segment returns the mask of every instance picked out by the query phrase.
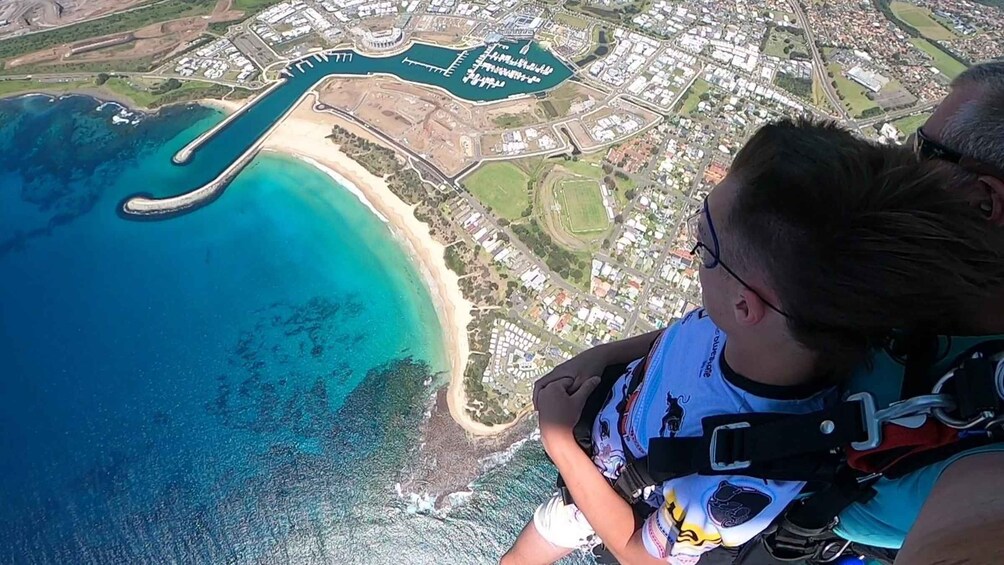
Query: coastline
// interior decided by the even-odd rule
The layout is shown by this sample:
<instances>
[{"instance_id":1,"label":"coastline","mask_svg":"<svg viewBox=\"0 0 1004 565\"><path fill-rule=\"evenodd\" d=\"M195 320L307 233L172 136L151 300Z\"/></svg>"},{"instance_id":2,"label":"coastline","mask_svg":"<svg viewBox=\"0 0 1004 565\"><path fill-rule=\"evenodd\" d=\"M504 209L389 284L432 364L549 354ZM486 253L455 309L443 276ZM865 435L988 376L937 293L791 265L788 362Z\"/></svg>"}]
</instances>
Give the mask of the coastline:
<instances>
[{"instance_id":1,"label":"coastline","mask_svg":"<svg viewBox=\"0 0 1004 565\"><path fill-rule=\"evenodd\" d=\"M470 353L467 327L473 318L471 311L475 306L464 297L459 288L459 277L445 265L445 246L432 237L427 226L414 217L413 208L398 198L383 179L372 174L341 151L326 137L335 125L368 138L369 134L361 128L332 114L313 110L314 95L306 97L274 130L264 141L261 149L288 155L316 168L352 192L389 227L414 260L430 292L444 335L444 344L450 367L450 377L446 395L446 404L452 418L468 435L478 438L497 436L517 426L523 420L522 413L511 422L499 425L487 425L473 420L466 412L468 402L464 388L464 373ZM85 95L103 102L115 102L143 112L154 111L135 104L124 97L108 96L106 92L88 88L61 92L40 91L16 93L2 98L39 94L52 96ZM231 114L252 99L237 101L214 99L200 99L186 102L198 104Z\"/></svg>"},{"instance_id":2,"label":"coastline","mask_svg":"<svg viewBox=\"0 0 1004 565\"><path fill-rule=\"evenodd\" d=\"M515 425L490 426L474 421L466 412L467 401L463 381L470 350L467 327L471 321L473 304L463 297L459 287L459 277L447 267L444 256L445 246L432 237L427 226L414 216L413 207L400 200L389 188L383 178L374 175L340 151L336 145L326 138L334 125L346 126L345 122L332 114L313 112L313 99L307 98L264 140L263 149L289 155L317 168L350 190L386 223L414 260L427 285L439 318L450 368L447 402L452 419L470 435L480 437L497 435ZM240 102L214 100L205 105L230 112L241 106Z\"/></svg>"}]
</instances>

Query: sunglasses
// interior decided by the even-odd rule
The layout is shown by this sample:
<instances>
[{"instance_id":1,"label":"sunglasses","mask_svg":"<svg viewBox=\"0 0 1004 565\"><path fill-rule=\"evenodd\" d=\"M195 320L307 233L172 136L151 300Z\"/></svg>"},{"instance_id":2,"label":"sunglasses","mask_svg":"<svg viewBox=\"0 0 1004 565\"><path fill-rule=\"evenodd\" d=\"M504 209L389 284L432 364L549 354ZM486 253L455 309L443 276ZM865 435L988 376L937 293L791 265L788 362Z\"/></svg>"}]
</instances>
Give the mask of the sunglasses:
<instances>
[{"instance_id":1,"label":"sunglasses","mask_svg":"<svg viewBox=\"0 0 1004 565\"><path fill-rule=\"evenodd\" d=\"M950 162L958 165L964 169L976 174L985 174L1004 180L1004 171L992 165L964 155L928 137L921 127L911 136L913 152L920 158L926 160L935 159Z\"/></svg>"},{"instance_id":2,"label":"sunglasses","mask_svg":"<svg viewBox=\"0 0 1004 565\"><path fill-rule=\"evenodd\" d=\"M725 271L753 293L772 310L785 317L790 317L772 303L764 298L760 293L742 279L737 273L722 262L718 237L713 224L706 199L702 204L702 208L687 219L685 225L688 237L693 244L690 254L699 257L704 268L711 269L721 266ZM711 246L706 245L700 238L700 226L702 217L704 218L711 238Z\"/></svg>"}]
</instances>

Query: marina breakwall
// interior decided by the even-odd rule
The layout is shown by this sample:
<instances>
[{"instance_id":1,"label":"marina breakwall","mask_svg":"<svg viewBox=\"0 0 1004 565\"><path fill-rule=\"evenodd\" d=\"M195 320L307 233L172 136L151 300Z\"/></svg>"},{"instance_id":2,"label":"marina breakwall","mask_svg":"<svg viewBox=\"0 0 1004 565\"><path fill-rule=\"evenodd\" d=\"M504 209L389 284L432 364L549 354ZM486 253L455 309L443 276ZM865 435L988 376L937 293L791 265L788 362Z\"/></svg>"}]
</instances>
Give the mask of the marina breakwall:
<instances>
[{"instance_id":1,"label":"marina breakwall","mask_svg":"<svg viewBox=\"0 0 1004 565\"><path fill-rule=\"evenodd\" d=\"M164 198L158 198L147 195L135 195L125 200L122 205L122 212L128 216L156 217L161 216L168 217L193 210L216 199L244 167L253 160L270 134L298 107L301 102L311 95L312 91L308 90L282 115L246 150L220 174L209 182L189 192ZM189 149L188 156L200 145L225 126L226 120L198 138L199 144L194 141L181 150ZM270 92L266 91L261 95L262 99ZM228 119L240 113L235 111Z\"/></svg>"}]
</instances>

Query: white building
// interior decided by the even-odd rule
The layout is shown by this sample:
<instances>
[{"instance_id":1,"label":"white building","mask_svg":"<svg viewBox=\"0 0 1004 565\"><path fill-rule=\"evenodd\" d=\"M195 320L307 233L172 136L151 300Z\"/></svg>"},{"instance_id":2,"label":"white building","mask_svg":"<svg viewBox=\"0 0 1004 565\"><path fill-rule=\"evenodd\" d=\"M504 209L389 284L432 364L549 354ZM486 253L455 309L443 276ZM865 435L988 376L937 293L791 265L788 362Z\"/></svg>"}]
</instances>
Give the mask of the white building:
<instances>
[{"instance_id":1,"label":"white building","mask_svg":"<svg viewBox=\"0 0 1004 565\"><path fill-rule=\"evenodd\" d=\"M402 44L404 38L403 31L399 28L395 27L388 30L384 30L364 33L362 39L364 46L369 49L378 51L392 49Z\"/></svg>"}]
</instances>

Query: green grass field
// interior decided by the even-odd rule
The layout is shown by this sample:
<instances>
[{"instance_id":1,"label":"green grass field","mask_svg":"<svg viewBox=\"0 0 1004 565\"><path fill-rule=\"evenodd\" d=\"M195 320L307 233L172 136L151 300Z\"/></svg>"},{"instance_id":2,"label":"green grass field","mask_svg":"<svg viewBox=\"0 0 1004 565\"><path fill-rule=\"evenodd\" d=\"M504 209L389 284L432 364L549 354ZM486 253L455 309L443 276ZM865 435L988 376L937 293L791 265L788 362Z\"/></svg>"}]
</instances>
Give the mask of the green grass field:
<instances>
[{"instance_id":1,"label":"green grass field","mask_svg":"<svg viewBox=\"0 0 1004 565\"><path fill-rule=\"evenodd\" d=\"M573 28L584 29L588 27L588 22L583 18L567 13L562 12L555 15L555 20L560 23Z\"/></svg>"},{"instance_id":2,"label":"green grass field","mask_svg":"<svg viewBox=\"0 0 1004 565\"><path fill-rule=\"evenodd\" d=\"M922 38L910 38L910 42L933 58L933 65L950 78L954 78L963 72L968 67L943 51L933 44Z\"/></svg>"},{"instance_id":3,"label":"green grass field","mask_svg":"<svg viewBox=\"0 0 1004 565\"><path fill-rule=\"evenodd\" d=\"M917 115L907 116L899 119L892 122L895 127L906 136L913 134L930 116L931 112L926 112Z\"/></svg>"},{"instance_id":4,"label":"green grass field","mask_svg":"<svg viewBox=\"0 0 1004 565\"><path fill-rule=\"evenodd\" d=\"M604 173L600 164L603 157L603 153L595 153L590 155L583 155L577 160L570 160L562 162L561 166L579 176L597 180L601 179Z\"/></svg>"},{"instance_id":5,"label":"green grass field","mask_svg":"<svg viewBox=\"0 0 1004 565\"><path fill-rule=\"evenodd\" d=\"M283 0L234 0L234 8L245 11L250 11L254 12L274 4L278 3Z\"/></svg>"},{"instance_id":6,"label":"green grass field","mask_svg":"<svg viewBox=\"0 0 1004 565\"><path fill-rule=\"evenodd\" d=\"M138 88L134 86L129 82L121 78L110 78L105 82L104 87L111 91L129 98L139 105L145 107L152 107L153 103L158 100L160 96L149 91Z\"/></svg>"},{"instance_id":7,"label":"green grass field","mask_svg":"<svg viewBox=\"0 0 1004 565\"><path fill-rule=\"evenodd\" d=\"M507 129L520 127L533 122L532 116L512 114L505 114L500 116L495 117L493 121L498 127Z\"/></svg>"},{"instance_id":8,"label":"green grass field","mask_svg":"<svg viewBox=\"0 0 1004 565\"><path fill-rule=\"evenodd\" d=\"M839 94L843 95L843 104L855 117L859 117L866 109L877 107L875 103L867 98L865 88L844 76L841 70L841 66L836 63L830 63L827 68L833 75L833 79L827 79L836 81L836 87Z\"/></svg>"},{"instance_id":9,"label":"green grass field","mask_svg":"<svg viewBox=\"0 0 1004 565\"><path fill-rule=\"evenodd\" d=\"M913 27L925 37L936 40L951 40L957 37L954 33L942 25L932 17L931 11L927 8L910 4L905 2L893 1L890 5L891 10L896 17Z\"/></svg>"},{"instance_id":10,"label":"green grass field","mask_svg":"<svg viewBox=\"0 0 1004 565\"><path fill-rule=\"evenodd\" d=\"M197 81L182 81L178 88L160 93L151 90L161 85L163 81L142 81L138 83L129 80L116 77L112 77L107 80L103 86L106 89L129 98L137 105L149 108L155 108L168 103L205 97L219 97L228 92L229 88L214 84Z\"/></svg>"},{"instance_id":11,"label":"green grass field","mask_svg":"<svg viewBox=\"0 0 1004 565\"><path fill-rule=\"evenodd\" d=\"M481 166L462 181L465 187L484 204L491 207L496 214L510 220L517 220L530 203L527 188L528 176L519 168L509 162L488 162Z\"/></svg>"},{"instance_id":12,"label":"green grass field","mask_svg":"<svg viewBox=\"0 0 1004 565\"><path fill-rule=\"evenodd\" d=\"M764 53L773 56L783 59L790 59L790 53L797 52L808 54L809 50L804 36L800 34L793 34L776 27L772 27L766 43L764 47ZM789 53L783 51L788 47Z\"/></svg>"},{"instance_id":13,"label":"green grass field","mask_svg":"<svg viewBox=\"0 0 1004 565\"><path fill-rule=\"evenodd\" d=\"M710 84L701 78L697 78L688 90L680 110L679 114L691 115L697 108L702 94L707 93L710 89Z\"/></svg>"},{"instance_id":14,"label":"green grass field","mask_svg":"<svg viewBox=\"0 0 1004 565\"><path fill-rule=\"evenodd\" d=\"M561 215L566 222L571 232L578 234L602 231L608 227L609 223L602 201L599 185L596 181L582 179L561 180L556 188L557 195L561 206Z\"/></svg>"}]
</instances>

